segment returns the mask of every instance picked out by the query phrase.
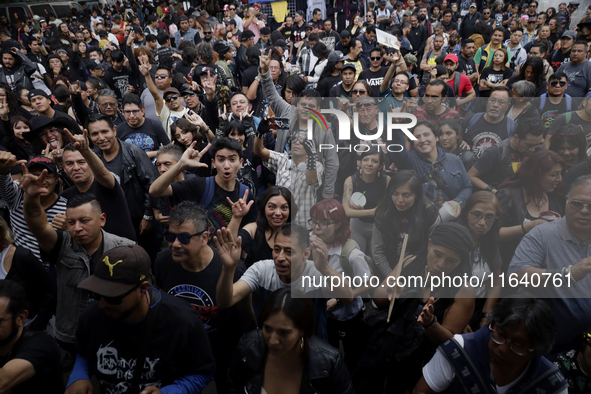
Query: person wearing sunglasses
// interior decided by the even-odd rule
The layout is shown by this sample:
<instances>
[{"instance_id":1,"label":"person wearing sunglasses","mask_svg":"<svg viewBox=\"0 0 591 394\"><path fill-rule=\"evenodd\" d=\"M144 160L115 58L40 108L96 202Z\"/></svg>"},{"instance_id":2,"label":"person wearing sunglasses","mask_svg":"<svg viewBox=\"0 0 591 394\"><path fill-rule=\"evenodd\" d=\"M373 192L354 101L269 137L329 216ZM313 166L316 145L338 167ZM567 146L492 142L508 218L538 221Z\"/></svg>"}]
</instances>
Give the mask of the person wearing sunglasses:
<instances>
[{"instance_id":1,"label":"person wearing sunglasses","mask_svg":"<svg viewBox=\"0 0 591 394\"><path fill-rule=\"evenodd\" d=\"M382 83L387 72L388 72L388 68L382 66L383 64L385 52L382 48L378 46L370 50L369 58L370 68L362 71L359 75L358 80L365 80L371 87L371 91L367 94L378 98Z\"/></svg>"},{"instance_id":2,"label":"person wearing sunglasses","mask_svg":"<svg viewBox=\"0 0 591 394\"><path fill-rule=\"evenodd\" d=\"M242 334L256 327L253 315L249 314L250 300L247 298L230 309L220 310L216 298L216 286L221 274L223 265L217 250L208 245L208 224L207 213L194 202L184 201L171 210L168 230L163 233L169 247L159 254L154 266L155 283L160 290L174 296L196 309L204 322L216 363L215 382L219 393L227 393L229 384L227 370L231 360L232 353ZM235 272L234 281L238 280L244 273L247 268L240 261ZM244 320L239 319L243 316Z\"/></svg>"},{"instance_id":3,"label":"person wearing sunglasses","mask_svg":"<svg viewBox=\"0 0 591 394\"><path fill-rule=\"evenodd\" d=\"M505 392L503 388L510 387L511 391L518 392L526 387L535 391L562 394L573 393L568 388L567 382L556 366L542 355L550 353L555 333L564 322L552 316L552 310L544 300L532 298L506 298L499 300L493 309L488 324L474 333L454 335L452 339L439 347L433 357L423 369L423 375L415 387L413 393L418 394L433 394L444 391L456 393L470 393L474 390L490 392ZM465 371L459 375L456 371Z\"/></svg>"},{"instance_id":4,"label":"person wearing sunglasses","mask_svg":"<svg viewBox=\"0 0 591 394\"><path fill-rule=\"evenodd\" d=\"M214 358L204 326L195 310L184 302L151 286L152 276L149 256L139 245L115 247L103 253L92 276L80 283L78 289L86 294L90 293L96 301L90 302L81 319L77 332L78 348L75 367L70 376L66 394L92 392L92 376L98 381L102 392L114 391L116 387L127 387L131 392L156 393L161 391L184 392L189 387L195 392L199 392L212 380L214 372Z\"/></svg>"},{"instance_id":5,"label":"person wearing sunglasses","mask_svg":"<svg viewBox=\"0 0 591 394\"><path fill-rule=\"evenodd\" d=\"M566 94L566 90L568 86L567 76L563 72L551 74L546 85L547 93L541 95L539 103L539 111L542 117L543 126L549 130L554 122L560 114L572 111L572 100L570 95ZM550 139L546 139L545 146L547 149L547 141Z\"/></svg>"}]
</instances>

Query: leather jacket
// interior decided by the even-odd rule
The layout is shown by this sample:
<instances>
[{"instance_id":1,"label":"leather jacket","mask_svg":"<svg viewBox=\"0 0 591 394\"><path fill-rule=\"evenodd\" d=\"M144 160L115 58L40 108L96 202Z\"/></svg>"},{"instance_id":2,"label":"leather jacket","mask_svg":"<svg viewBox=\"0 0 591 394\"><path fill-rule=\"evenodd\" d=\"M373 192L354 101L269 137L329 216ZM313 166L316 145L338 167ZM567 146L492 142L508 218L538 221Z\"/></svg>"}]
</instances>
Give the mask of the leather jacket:
<instances>
[{"instance_id":1,"label":"leather jacket","mask_svg":"<svg viewBox=\"0 0 591 394\"><path fill-rule=\"evenodd\" d=\"M137 146L118 139L122 153L122 162L123 166L121 174L120 184L125 194L131 218L136 229L144 215L154 216L149 204L149 188L152 182L158 177L157 170L143 150ZM103 152L95 147L94 151L104 162Z\"/></svg>"},{"instance_id":2,"label":"leather jacket","mask_svg":"<svg viewBox=\"0 0 591 394\"><path fill-rule=\"evenodd\" d=\"M317 337L313 336L309 340L309 354L307 362L304 368L302 383L300 389L300 394L325 394L329 393L340 394L354 394L350 376L339 351ZM253 330L242 338L236 349L229 371L229 375L233 388L232 392L252 394L260 394L263 382L263 377L267 347L261 330Z\"/></svg>"},{"instance_id":3,"label":"leather jacket","mask_svg":"<svg viewBox=\"0 0 591 394\"><path fill-rule=\"evenodd\" d=\"M31 60L19 51L17 51L15 57L20 58L20 65L18 59L13 69L9 70L4 67L0 68L0 81L6 83L15 89L21 86L30 90L34 89L29 76L38 71L37 68ZM14 84L9 83L9 75Z\"/></svg>"}]
</instances>

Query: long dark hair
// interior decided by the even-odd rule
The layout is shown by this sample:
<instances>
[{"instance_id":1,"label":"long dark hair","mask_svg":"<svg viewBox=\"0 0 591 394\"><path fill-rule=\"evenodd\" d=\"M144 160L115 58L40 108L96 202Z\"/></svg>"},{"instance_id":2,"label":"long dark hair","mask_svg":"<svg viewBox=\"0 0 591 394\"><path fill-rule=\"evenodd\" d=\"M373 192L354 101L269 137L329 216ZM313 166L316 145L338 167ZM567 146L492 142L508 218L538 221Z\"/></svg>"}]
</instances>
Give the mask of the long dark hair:
<instances>
[{"instance_id":1,"label":"long dark hair","mask_svg":"<svg viewBox=\"0 0 591 394\"><path fill-rule=\"evenodd\" d=\"M554 165L559 164L563 167L563 171L566 166L564 159L557 153L547 150L540 150L528 156L527 160L520 166L517 172L503 182L499 187L499 189L511 187L516 188L523 188L526 192L529 200L525 201L525 205L532 201L539 205L545 193L540 186L540 181L544 174L550 171ZM564 186L562 182L554 190L551 194L562 196Z\"/></svg>"},{"instance_id":2,"label":"long dark hair","mask_svg":"<svg viewBox=\"0 0 591 394\"><path fill-rule=\"evenodd\" d=\"M409 236L409 252L419 247L427 235L425 232L425 207L432 204L423 194L423 190L421 180L418 174L412 170L401 170L390 181L386 194L376 207L375 216L375 223L377 227L383 234L388 243L388 248L395 248L398 243L398 237L401 229L406 221L406 232ZM391 197L395 190L407 184L415 197L414 203L410 208L403 212L398 210ZM390 250L391 259L396 259L396 251Z\"/></svg>"},{"instance_id":3,"label":"long dark hair","mask_svg":"<svg viewBox=\"0 0 591 394\"><path fill-rule=\"evenodd\" d=\"M272 186L265 190L257 201L257 207L259 211L259 216L256 221L257 227L255 233L255 237L265 237L265 232L269 225L268 221L265 215L265 207L267 203L272 197L279 196L283 196L286 200L290 210L287 222L291 222L291 219L296 216L298 208L293 202L290 190L282 186Z\"/></svg>"},{"instance_id":4,"label":"long dark hair","mask_svg":"<svg viewBox=\"0 0 591 394\"><path fill-rule=\"evenodd\" d=\"M231 138L230 133L234 130L236 130L240 135L244 135L245 136L244 147L248 146L249 139L248 138L246 134L246 128L245 123L237 120L233 120L231 121L226 123L226 124L223 130L223 135L228 138Z\"/></svg>"},{"instance_id":5,"label":"long dark hair","mask_svg":"<svg viewBox=\"0 0 591 394\"><path fill-rule=\"evenodd\" d=\"M319 83L323 78L331 76L332 72L336 69L336 64L339 62L328 61L319 78Z\"/></svg>"},{"instance_id":6,"label":"long dark hair","mask_svg":"<svg viewBox=\"0 0 591 394\"><path fill-rule=\"evenodd\" d=\"M567 142L571 145L579 148L577 159L577 163L583 162L587 158L586 149L586 135L581 126L570 124L572 125L565 125L554 133L550 139L550 145L549 150L558 153L563 144Z\"/></svg>"},{"instance_id":7,"label":"long dark hair","mask_svg":"<svg viewBox=\"0 0 591 394\"><path fill-rule=\"evenodd\" d=\"M264 303L260 311L258 319L258 325L261 329L269 317L277 313L282 312L290 319L295 327L303 332L303 356L305 362L309 354L309 340L314 333L315 329L314 310L314 306L310 300L302 296L292 296L292 290L289 288L282 288L271 293Z\"/></svg>"},{"instance_id":8,"label":"long dark hair","mask_svg":"<svg viewBox=\"0 0 591 394\"><path fill-rule=\"evenodd\" d=\"M485 235L479 238L480 251L483 258L486 263L492 271L500 267L500 262L496 260L498 248L498 237L500 226L500 222L497 218L493 225ZM471 195L466 202L460 217L460 223L469 229L468 220L468 215L475 205L480 203L492 205L495 211L495 216L500 217L502 214L502 210L498 198L492 192L486 191L478 191Z\"/></svg>"},{"instance_id":9,"label":"long dark hair","mask_svg":"<svg viewBox=\"0 0 591 394\"><path fill-rule=\"evenodd\" d=\"M10 132L6 134L6 148L11 152L15 152L16 146L19 145L31 145L26 139L22 141L17 139L14 133L14 127L20 122L22 122L29 127L30 131L33 129L31 124L25 117L18 115L16 116L10 116Z\"/></svg>"},{"instance_id":10,"label":"long dark hair","mask_svg":"<svg viewBox=\"0 0 591 394\"><path fill-rule=\"evenodd\" d=\"M11 88L8 84L4 82L0 82L0 88L4 90L6 95L6 102L8 105L10 115L11 114L18 114L19 112L19 104L17 99L14 93L11 89ZM15 57L20 59L21 58L15 55Z\"/></svg>"},{"instance_id":11,"label":"long dark hair","mask_svg":"<svg viewBox=\"0 0 591 394\"><path fill-rule=\"evenodd\" d=\"M545 76L543 60L538 57L529 57L524 63L520 70L519 75L519 80L526 80L525 75L526 68L531 65L534 75L534 79L533 83L538 87L544 82L546 78Z\"/></svg>"}]
</instances>

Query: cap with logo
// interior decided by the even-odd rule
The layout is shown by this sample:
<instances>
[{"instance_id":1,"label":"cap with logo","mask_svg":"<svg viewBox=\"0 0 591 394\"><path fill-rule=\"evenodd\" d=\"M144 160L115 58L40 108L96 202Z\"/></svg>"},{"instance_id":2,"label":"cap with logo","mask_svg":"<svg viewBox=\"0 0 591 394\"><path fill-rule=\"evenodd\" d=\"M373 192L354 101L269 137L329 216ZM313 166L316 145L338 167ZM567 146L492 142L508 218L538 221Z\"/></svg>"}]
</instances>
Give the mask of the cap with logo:
<instances>
[{"instance_id":1,"label":"cap with logo","mask_svg":"<svg viewBox=\"0 0 591 394\"><path fill-rule=\"evenodd\" d=\"M40 89L32 89L34 90L30 90L27 96L27 97L29 100L29 101L35 96L41 96L46 98L49 99L51 98L51 95L45 92L44 90Z\"/></svg>"},{"instance_id":2,"label":"cap with logo","mask_svg":"<svg viewBox=\"0 0 591 394\"><path fill-rule=\"evenodd\" d=\"M305 24L305 29L314 29L314 24L311 22L309 22Z\"/></svg>"},{"instance_id":3,"label":"cap with logo","mask_svg":"<svg viewBox=\"0 0 591 394\"><path fill-rule=\"evenodd\" d=\"M79 284L78 288L90 291L105 297L117 297L129 292L151 278L151 270L150 272L151 261L149 256L145 250L139 245L129 245L114 248L107 251L102 255L100 262L97 263L94 273Z\"/></svg>"},{"instance_id":4,"label":"cap with logo","mask_svg":"<svg viewBox=\"0 0 591 394\"><path fill-rule=\"evenodd\" d=\"M57 175L58 171L56 163L52 160L44 156L36 156L32 158L31 158L27 164L26 166L28 170L29 169L34 166L41 166L53 173Z\"/></svg>"},{"instance_id":5,"label":"cap with logo","mask_svg":"<svg viewBox=\"0 0 591 394\"><path fill-rule=\"evenodd\" d=\"M535 16L530 16L528 20L528 22L537 22L537 17Z\"/></svg>"},{"instance_id":6,"label":"cap with logo","mask_svg":"<svg viewBox=\"0 0 591 394\"><path fill-rule=\"evenodd\" d=\"M356 68L355 64L351 63L344 63L341 69L341 74L344 70L349 69L351 69L355 71L356 73Z\"/></svg>"},{"instance_id":7,"label":"cap with logo","mask_svg":"<svg viewBox=\"0 0 591 394\"><path fill-rule=\"evenodd\" d=\"M96 59L90 59L86 67L90 70L94 70L104 68L106 68L106 64Z\"/></svg>"},{"instance_id":8,"label":"cap with logo","mask_svg":"<svg viewBox=\"0 0 591 394\"><path fill-rule=\"evenodd\" d=\"M170 12L168 7L162 7L162 11L165 13L169 13Z\"/></svg>"}]
</instances>

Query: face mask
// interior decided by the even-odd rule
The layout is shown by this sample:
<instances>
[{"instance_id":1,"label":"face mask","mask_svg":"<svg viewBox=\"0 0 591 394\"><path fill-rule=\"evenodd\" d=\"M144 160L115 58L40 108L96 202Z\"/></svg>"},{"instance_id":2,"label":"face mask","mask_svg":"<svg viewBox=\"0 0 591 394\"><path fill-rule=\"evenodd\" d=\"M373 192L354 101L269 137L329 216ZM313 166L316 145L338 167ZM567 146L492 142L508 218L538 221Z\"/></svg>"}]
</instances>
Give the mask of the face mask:
<instances>
[{"instance_id":1,"label":"face mask","mask_svg":"<svg viewBox=\"0 0 591 394\"><path fill-rule=\"evenodd\" d=\"M456 41L452 40L449 40L448 42L450 47L455 47L456 45Z\"/></svg>"}]
</instances>

